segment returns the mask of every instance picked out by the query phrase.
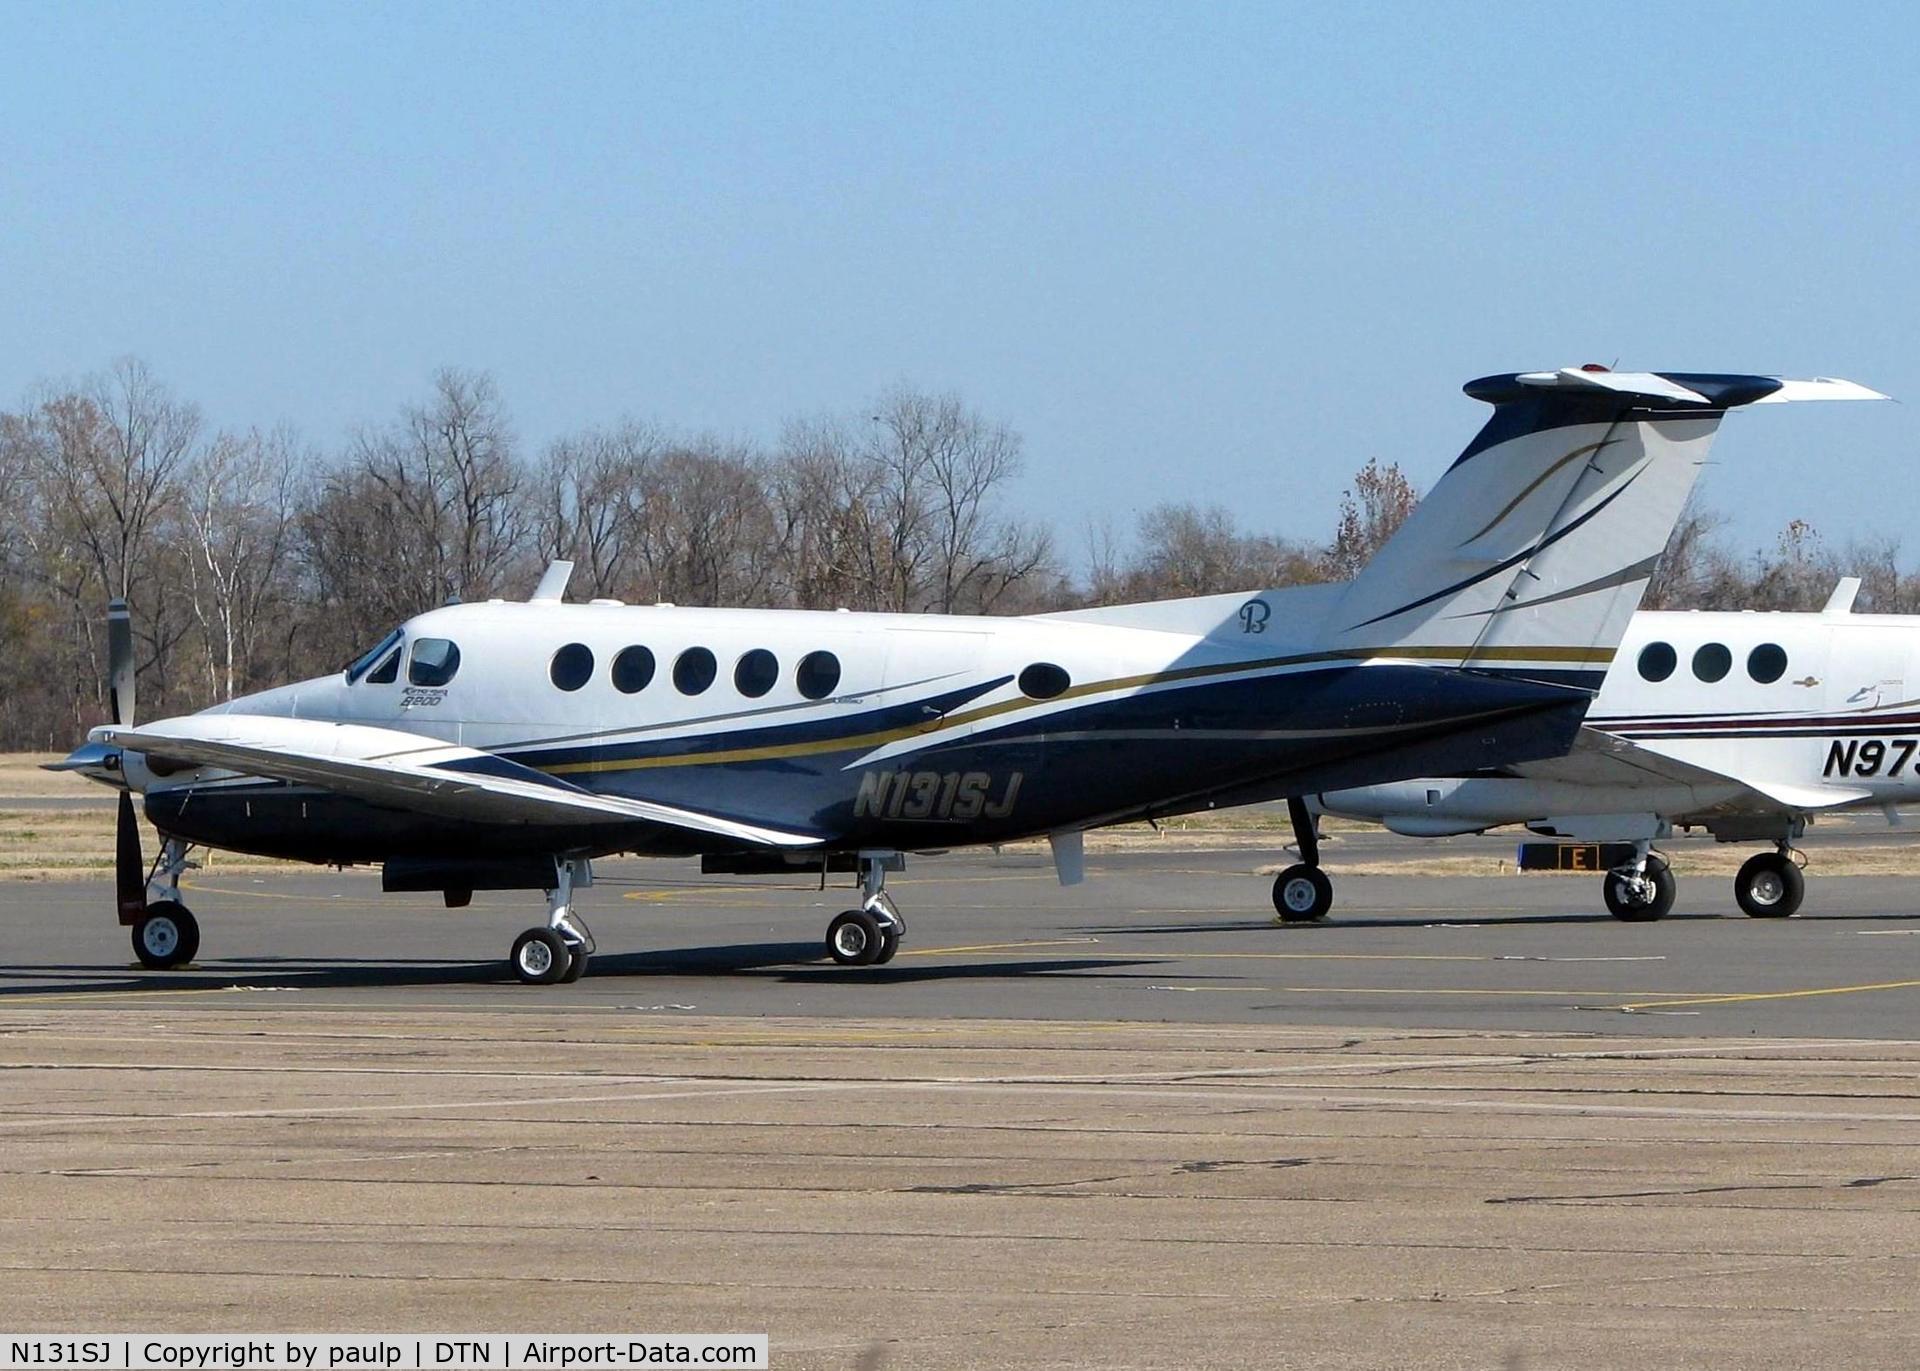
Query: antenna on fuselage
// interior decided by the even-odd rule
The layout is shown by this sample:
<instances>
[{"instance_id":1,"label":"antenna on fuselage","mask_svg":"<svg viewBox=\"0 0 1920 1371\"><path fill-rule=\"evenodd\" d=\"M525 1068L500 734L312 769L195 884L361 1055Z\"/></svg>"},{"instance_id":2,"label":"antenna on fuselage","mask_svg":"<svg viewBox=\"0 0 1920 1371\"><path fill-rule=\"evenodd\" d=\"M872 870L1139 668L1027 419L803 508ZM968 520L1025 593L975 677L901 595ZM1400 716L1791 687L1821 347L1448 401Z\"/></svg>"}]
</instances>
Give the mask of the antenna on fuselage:
<instances>
[{"instance_id":1,"label":"antenna on fuselage","mask_svg":"<svg viewBox=\"0 0 1920 1371\"><path fill-rule=\"evenodd\" d=\"M559 602L563 599L575 564L569 560L555 560L549 564L530 598L529 603Z\"/></svg>"},{"instance_id":2,"label":"antenna on fuselage","mask_svg":"<svg viewBox=\"0 0 1920 1371\"><path fill-rule=\"evenodd\" d=\"M1862 582L1860 577L1842 577L1836 585L1824 607L1822 613L1829 616L1840 616L1850 614L1856 597L1861 588Z\"/></svg>"}]
</instances>

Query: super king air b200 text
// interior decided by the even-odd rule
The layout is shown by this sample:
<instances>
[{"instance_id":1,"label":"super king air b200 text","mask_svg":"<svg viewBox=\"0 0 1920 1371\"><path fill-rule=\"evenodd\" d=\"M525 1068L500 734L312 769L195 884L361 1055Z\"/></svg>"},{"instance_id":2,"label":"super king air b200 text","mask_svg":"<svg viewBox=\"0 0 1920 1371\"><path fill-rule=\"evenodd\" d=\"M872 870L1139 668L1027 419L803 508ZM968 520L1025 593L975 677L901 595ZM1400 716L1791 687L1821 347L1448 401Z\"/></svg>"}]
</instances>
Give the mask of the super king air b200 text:
<instances>
[{"instance_id":1,"label":"super king air b200 text","mask_svg":"<svg viewBox=\"0 0 1920 1371\"><path fill-rule=\"evenodd\" d=\"M1302 795L1562 755L1569 749L1724 415L1732 409L1791 400L1880 398L1846 381L1581 369L1484 377L1465 388L1494 414L1402 528L1354 581L1018 618L564 604L568 564L555 563L530 601L447 606L411 618L341 673L247 696L194 715L135 724L129 624L120 605L110 631L113 720L61 764L120 786L119 914L143 963L171 967L193 959L200 935L178 887L192 844L332 864L381 863L387 890L441 891L451 907L480 889L544 890L547 918L515 941L510 965L528 983L577 978L595 945L574 903L603 854L700 856L708 872L856 873L861 899L826 930L827 953L847 965L888 961L907 928L884 883L910 852L1047 836L1063 883L1081 879L1083 832L1105 825L1285 797L1306 861L1275 882L1276 905L1310 918L1332 903ZM142 858L132 793L163 839L151 869Z\"/></svg>"}]
</instances>

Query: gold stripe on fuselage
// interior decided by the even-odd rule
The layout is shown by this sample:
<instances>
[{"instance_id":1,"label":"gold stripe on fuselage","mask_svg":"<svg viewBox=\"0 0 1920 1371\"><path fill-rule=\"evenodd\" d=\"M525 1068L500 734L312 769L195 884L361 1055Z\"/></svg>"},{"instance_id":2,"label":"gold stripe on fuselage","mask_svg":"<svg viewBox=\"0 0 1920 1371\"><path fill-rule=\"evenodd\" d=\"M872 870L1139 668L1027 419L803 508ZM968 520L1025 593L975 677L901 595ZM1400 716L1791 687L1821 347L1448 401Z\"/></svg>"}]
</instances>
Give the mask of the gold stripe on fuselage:
<instances>
[{"instance_id":1,"label":"gold stripe on fuselage","mask_svg":"<svg viewBox=\"0 0 1920 1371\"><path fill-rule=\"evenodd\" d=\"M1476 541L1498 525L1522 503L1540 486L1570 462L1588 456L1621 440L1606 439L1575 448L1557 460L1516 495L1489 521L1458 545L1463 547Z\"/></svg>"},{"instance_id":2,"label":"gold stripe on fuselage","mask_svg":"<svg viewBox=\"0 0 1920 1371\"><path fill-rule=\"evenodd\" d=\"M924 723L859 734L787 744L772 744L710 752L564 763L536 768L551 775L572 775L679 766L714 765L787 758L858 749L867 750L911 738L929 736L1033 706L1208 677L1269 670L1324 661L1398 659L1439 662L1460 666L1467 662L1535 662L1606 667L1615 655L1612 649L1557 647L1411 647L1380 649L1349 649L1181 668L1076 685L1045 702L1023 697L928 720Z\"/></svg>"}]
</instances>

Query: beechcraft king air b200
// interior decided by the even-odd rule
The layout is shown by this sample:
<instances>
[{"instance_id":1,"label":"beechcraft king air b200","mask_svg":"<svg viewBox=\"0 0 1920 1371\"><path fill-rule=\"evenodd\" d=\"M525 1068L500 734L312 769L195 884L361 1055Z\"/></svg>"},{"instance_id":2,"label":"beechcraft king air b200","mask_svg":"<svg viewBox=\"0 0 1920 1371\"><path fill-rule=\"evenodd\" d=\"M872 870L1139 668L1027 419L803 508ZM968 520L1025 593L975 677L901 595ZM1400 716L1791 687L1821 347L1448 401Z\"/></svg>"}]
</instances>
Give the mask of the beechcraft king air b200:
<instances>
[{"instance_id":1,"label":"beechcraft king air b200","mask_svg":"<svg viewBox=\"0 0 1920 1371\"><path fill-rule=\"evenodd\" d=\"M200 935L178 889L191 844L333 864L382 863L386 889L442 891L452 907L480 888L546 891L548 918L515 941L510 966L527 983L577 978L595 944L573 903L599 855L699 855L710 872L858 873L861 903L831 921L826 952L843 965L889 960L907 927L883 883L910 852L1048 836L1062 881L1080 879L1083 832L1105 825L1285 797L1308 843L1306 794L1560 755L1569 749L1724 415L1735 408L1790 400L1880 398L1849 382L1729 375L1621 373L1587 369L1484 377L1465 388L1495 412L1417 510L1353 582L1017 618L563 604L566 564L555 564L529 602L451 605L413 617L341 673L237 699L198 714L136 724L125 617L110 670L114 719L62 764L139 793L164 845L147 869L129 794L121 801L120 908L142 962L166 967L192 960Z\"/></svg>"}]
</instances>

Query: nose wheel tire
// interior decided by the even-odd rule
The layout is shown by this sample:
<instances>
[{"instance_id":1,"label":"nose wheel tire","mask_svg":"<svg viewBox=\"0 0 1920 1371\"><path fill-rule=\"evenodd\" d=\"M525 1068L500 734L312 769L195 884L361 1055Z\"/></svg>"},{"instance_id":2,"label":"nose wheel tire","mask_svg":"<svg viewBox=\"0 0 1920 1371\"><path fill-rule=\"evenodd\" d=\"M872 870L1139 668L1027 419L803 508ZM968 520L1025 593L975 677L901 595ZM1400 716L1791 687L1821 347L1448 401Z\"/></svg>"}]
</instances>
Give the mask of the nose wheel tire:
<instances>
[{"instance_id":1,"label":"nose wheel tire","mask_svg":"<svg viewBox=\"0 0 1920 1371\"><path fill-rule=\"evenodd\" d=\"M1736 876L1734 886L1736 901L1746 916L1757 918L1783 918L1794 915L1804 899L1804 878L1799 868L1789 857L1777 852L1766 852L1754 855L1744 863Z\"/></svg>"},{"instance_id":2,"label":"nose wheel tire","mask_svg":"<svg viewBox=\"0 0 1920 1371\"><path fill-rule=\"evenodd\" d=\"M1651 856L1646 863L1644 877L1638 882L1617 872L1610 872L1603 882L1603 896L1609 912L1617 919L1627 922L1655 921L1664 917L1672 908L1677 891L1677 882L1666 861Z\"/></svg>"},{"instance_id":3,"label":"nose wheel tire","mask_svg":"<svg viewBox=\"0 0 1920 1371\"><path fill-rule=\"evenodd\" d=\"M831 922L826 937L826 950L836 964L849 966L873 964L890 956L885 947L886 938L878 921L864 909L854 909L842 913Z\"/></svg>"},{"instance_id":4,"label":"nose wheel tire","mask_svg":"<svg viewBox=\"0 0 1920 1371\"><path fill-rule=\"evenodd\" d=\"M567 979L575 958L566 941L554 929L539 926L523 932L513 944L510 961L514 973L522 983L533 985L555 984ZM584 956L581 960L584 970Z\"/></svg>"},{"instance_id":5,"label":"nose wheel tire","mask_svg":"<svg viewBox=\"0 0 1920 1371\"><path fill-rule=\"evenodd\" d=\"M1278 924L1289 924L1315 922L1325 919L1333 904L1333 889L1331 881L1319 867L1305 864L1296 864L1284 870L1275 878L1272 894Z\"/></svg>"},{"instance_id":6,"label":"nose wheel tire","mask_svg":"<svg viewBox=\"0 0 1920 1371\"><path fill-rule=\"evenodd\" d=\"M138 960L149 969L163 970L185 966L196 957L200 942L200 934L196 919L183 905L173 901L159 901L148 905L145 915L132 927L132 946Z\"/></svg>"}]
</instances>

